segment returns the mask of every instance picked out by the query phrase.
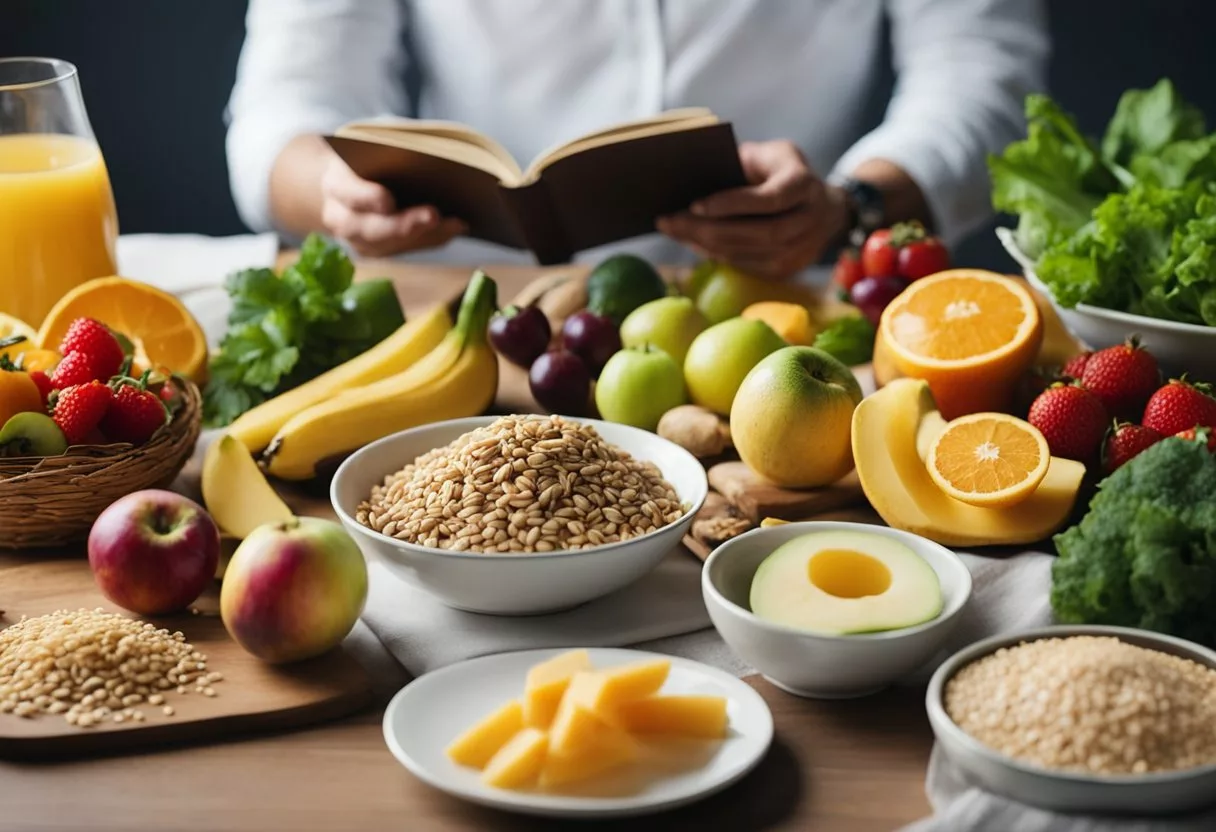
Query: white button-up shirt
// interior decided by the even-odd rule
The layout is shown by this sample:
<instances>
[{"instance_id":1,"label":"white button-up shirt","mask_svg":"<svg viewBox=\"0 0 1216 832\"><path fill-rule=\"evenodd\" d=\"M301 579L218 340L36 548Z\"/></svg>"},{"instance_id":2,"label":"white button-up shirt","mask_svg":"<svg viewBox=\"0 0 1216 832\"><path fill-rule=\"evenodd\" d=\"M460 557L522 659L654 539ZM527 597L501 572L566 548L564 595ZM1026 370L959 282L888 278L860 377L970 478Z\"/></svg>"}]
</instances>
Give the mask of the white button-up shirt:
<instances>
[{"instance_id":1,"label":"white button-up shirt","mask_svg":"<svg viewBox=\"0 0 1216 832\"><path fill-rule=\"evenodd\" d=\"M391 115L458 121L497 139L524 165L546 148L607 125L682 106L706 106L734 125L738 140L790 139L802 149L814 171L847 174L869 159L895 162L921 186L943 236L953 242L990 215L985 155L1000 150L1023 130L1022 98L1042 85L1048 43L1041 0L251 0L237 82L230 101L227 146L233 192L242 217L255 230L272 228L267 189L273 162L288 140L302 133L328 133L349 120ZM882 125L864 135L862 123L885 33L887 17L898 82ZM458 240L426 259L499 262L527 257L469 240ZM653 234L623 246L663 263L679 261L685 253L675 243Z\"/></svg>"}]
</instances>

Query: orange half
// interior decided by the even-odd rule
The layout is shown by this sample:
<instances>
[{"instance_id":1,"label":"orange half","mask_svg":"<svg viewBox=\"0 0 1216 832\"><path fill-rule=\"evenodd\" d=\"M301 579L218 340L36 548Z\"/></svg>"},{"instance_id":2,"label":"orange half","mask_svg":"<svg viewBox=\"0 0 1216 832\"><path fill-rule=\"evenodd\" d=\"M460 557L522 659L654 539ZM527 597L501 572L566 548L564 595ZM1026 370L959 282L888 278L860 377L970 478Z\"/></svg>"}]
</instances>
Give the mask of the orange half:
<instances>
[{"instance_id":1,"label":"orange half","mask_svg":"<svg viewBox=\"0 0 1216 832\"><path fill-rule=\"evenodd\" d=\"M953 269L915 281L887 307L880 320L877 349L899 375L927 380L942 412L949 418L985 410L1002 410L1008 406L1019 377L1034 363L1042 340L1042 320L1032 295L1022 281L983 270Z\"/></svg>"},{"instance_id":2,"label":"orange half","mask_svg":"<svg viewBox=\"0 0 1216 832\"><path fill-rule=\"evenodd\" d=\"M926 462L930 475L939 488L949 496L971 505L993 507L1013 505L1029 497L1046 476L1050 461L1050 452L1045 438L1038 429L1023 420L1001 413L978 413L955 419L947 425L932 444Z\"/></svg>"},{"instance_id":3,"label":"orange half","mask_svg":"<svg viewBox=\"0 0 1216 832\"><path fill-rule=\"evenodd\" d=\"M148 284L119 277L103 277L81 284L61 298L47 315L38 334L38 344L47 349L56 349L73 320L83 317L96 319L130 339L135 347L135 364L144 368L165 368L198 382L205 376L207 356L205 336L199 324L176 297Z\"/></svg>"}]
</instances>

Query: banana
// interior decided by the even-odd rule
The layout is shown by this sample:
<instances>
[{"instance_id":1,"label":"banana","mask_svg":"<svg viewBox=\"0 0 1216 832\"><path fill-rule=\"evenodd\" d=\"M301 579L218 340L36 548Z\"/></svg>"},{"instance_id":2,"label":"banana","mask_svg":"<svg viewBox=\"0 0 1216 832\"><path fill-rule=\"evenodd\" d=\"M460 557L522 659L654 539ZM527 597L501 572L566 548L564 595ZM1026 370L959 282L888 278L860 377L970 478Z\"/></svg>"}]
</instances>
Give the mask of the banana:
<instances>
[{"instance_id":1,"label":"banana","mask_svg":"<svg viewBox=\"0 0 1216 832\"><path fill-rule=\"evenodd\" d=\"M462 300L456 324L440 344L413 367L386 379L349 391L300 412L283 425L266 450L263 461L271 475L290 481L314 477L318 461L351 451L384 436L427 423L481 414L492 402L497 391L498 360L486 341L486 326L496 307L496 286L490 278L480 271L475 272Z\"/></svg>"},{"instance_id":2,"label":"banana","mask_svg":"<svg viewBox=\"0 0 1216 832\"><path fill-rule=\"evenodd\" d=\"M228 427L228 433L245 445L251 453L265 448L280 429L295 415L308 408L343 392L363 386L397 374L411 367L435 348L452 328L452 322L445 306L441 304L410 320L369 350L305 383L267 401L243 414Z\"/></svg>"},{"instance_id":3,"label":"banana","mask_svg":"<svg viewBox=\"0 0 1216 832\"><path fill-rule=\"evenodd\" d=\"M257 527L266 523L286 521L292 517L292 512L271 487L248 450L243 444L226 432L212 442L205 453L201 479L202 492L206 507L221 530L232 537L244 538Z\"/></svg>"}]
</instances>

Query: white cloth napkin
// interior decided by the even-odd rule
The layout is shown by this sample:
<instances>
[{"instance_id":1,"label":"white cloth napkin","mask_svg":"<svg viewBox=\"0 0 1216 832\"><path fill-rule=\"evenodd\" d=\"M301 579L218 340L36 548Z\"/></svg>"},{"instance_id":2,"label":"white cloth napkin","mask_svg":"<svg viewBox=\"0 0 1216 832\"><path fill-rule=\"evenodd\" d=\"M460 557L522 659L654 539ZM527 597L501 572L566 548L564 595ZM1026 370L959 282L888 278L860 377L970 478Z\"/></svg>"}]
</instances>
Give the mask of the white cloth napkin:
<instances>
[{"instance_id":1,"label":"white cloth napkin","mask_svg":"<svg viewBox=\"0 0 1216 832\"><path fill-rule=\"evenodd\" d=\"M903 832L971 832L1165 832L1209 832L1216 828L1216 810L1186 816L1153 818L1099 817L1063 814L1029 806L982 790L947 760L937 747L931 756L927 781L927 793L936 813L932 816L905 827Z\"/></svg>"},{"instance_id":2,"label":"white cloth napkin","mask_svg":"<svg viewBox=\"0 0 1216 832\"><path fill-rule=\"evenodd\" d=\"M674 550L654 571L631 586L570 611L548 615L517 617L490 616L453 610L391 573L382 563L370 563L370 591L363 618L385 647L415 676L461 660L484 655L535 648L588 646L617 647L698 631L711 626L700 591L700 562L683 550Z\"/></svg>"},{"instance_id":3,"label":"white cloth napkin","mask_svg":"<svg viewBox=\"0 0 1216 832\"><path fill-rule=\"evenodd\" d=\"M211 348L216 347L225 330L230 303L222 285L227 274L240 269L273 266L278 249L278 239L275 233L221 237L181 234L143 234L121 235L118 240L117 255L119 272L124 276L154 285L179 297L202 326Z\"/></svg>"}]
</instances>

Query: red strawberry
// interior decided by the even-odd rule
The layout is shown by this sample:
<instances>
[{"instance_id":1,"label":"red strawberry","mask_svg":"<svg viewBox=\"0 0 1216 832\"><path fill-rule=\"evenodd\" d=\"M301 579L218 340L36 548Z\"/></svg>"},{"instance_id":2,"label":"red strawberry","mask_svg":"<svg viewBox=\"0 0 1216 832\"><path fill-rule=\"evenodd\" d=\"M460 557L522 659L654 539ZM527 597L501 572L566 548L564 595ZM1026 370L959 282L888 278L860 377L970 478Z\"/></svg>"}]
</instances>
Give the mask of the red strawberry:
<instances>
[{"instance_id":1,"label":"red strawberry","mask_svg":"<svg viewBox=\"0 0 1216 832\"><path fill-rule=\"evenodd\" d=\"M118 373L125 357L121 345L110 329L100 322L89 318L79 318L72 322L60 344L59 352L66 357L76 353L88 356L90 368L93 374L92 379L106 381Z\"/></svg>"},{"instance_id":2,"label":"red strawberry","mask_svg":"<svg viewBox=\"0 0 1216 832\"><path fill-rule=\"evenodd\" d=\"M1055 384L1042 393L1029 408L1028 421L1042 432L1047 441L1052 455L1089 463L1095 459L1102 443L1110 420L1100 400L1090 392L1076 384Z\"/></svg>"},{"instance_id":3,"label":"red strawberry","mask_svg":"<svg viewBox=\"0 0 1216 832\"><path fill-rule=\"evenodd\" d=\"M58 392L54 398L52 418L62 431L70 444L78 444L85 443L90 435L99 425L106 414L113 399L113 392L110 387L94 379L88 383L72 386Z\"/></svg>"},{"instance_id":4,"label":"red strawberry","mask_svg":"<svg viewBox=\"0 0 1216 832\"><path fill-rule=\"evenodd\" d=\"M68 354L57 364L50 377L54 389L61 390L74 386L86 384L91 381L101 381L96 375L91 357L85 353L77 352Z\"/></svg>"},{"instance_id":5,"label":"red strawberry","mask_svg":"<svg viewBox=\"0 0 1216 832\"><path fill-rule=\"evenodd\" d=\"M1061 374L1075 380L1080 381L1084 373L1087 364L1094 353L1087 351L1074 356L1065 363L1061 369Z\"/></svg>"},{"instance_id":6,"label":"red strawberry","mask_svg":"<svg viewBox=\"0 0 1216 832\"><path fill-rule=\"evenodd\" d=\"M1124 344L1110 347L1094 353L1086 362L1080 380L1084 387L1098 397L1112 415L1138 421L1143 414L1145 404L1161 384L1160 372L1155 358L1146 350L1139 346L1138 338L1134 335Z\"/></svg>"},{"instance_id":7,"label":"red strawberry","mask_svg":"<svg viewBox=\"0 0 1216 832\"><path fill-rule=\"evenodd\" d=\"M1103 469L1109 474L1137 455L1162 439L1161 435L1151 428L1133 424L1116 422L1106 439L1103 450Z\"/></svg>"},{"instance_id":8,"label":"red strawberry","mask_svg":"<svg viewBox=\"0 0 1216 832\"><path fill-rule=\"evenodd\" d=\"M1208 450L1216 454L1216 432L1206 427L1200 427L1198 428L1189 428L1174 435L1178 438L1192 441L1201 440L1206 440Z\"/></svg>"},{"instance_id":9,"label":"red strawberry","mask_svg":"<svg viewBox=\"0 0 1216 832\"><path fill-rule=\"evenodd\" d=\"M118 383L113 401L100 426L106 437L113 441L142 445L163 425L168 421L168 411L158 396L141 383L127 378Z\"/></svg>"},{"instance_id":10,"label":"red strawberry","mask_svg":"<svg viewBox=\"0 0 1216 832\"><path fill-rule=\"evenodd\" d=\"M1183 378L1173 380L1153 393L1146 406L1141 422L1164 436L1172 436L1197 426L1216 427L1216 399L1212 398L1210 385L1189 383Z\"/></svg>"},{"instance_id":11,"label":"red strawberry","mask_svg":"<svg viewBox=\"0 0 1216 832\"><path fill-rule=\"evenodd\" d=\"M44 371L39 370L29 371L29 375L36 385L38 389L44 404L46 404L52 391L55 389L53 383Z\"/></svg>"}]
</instances>

